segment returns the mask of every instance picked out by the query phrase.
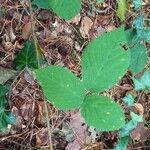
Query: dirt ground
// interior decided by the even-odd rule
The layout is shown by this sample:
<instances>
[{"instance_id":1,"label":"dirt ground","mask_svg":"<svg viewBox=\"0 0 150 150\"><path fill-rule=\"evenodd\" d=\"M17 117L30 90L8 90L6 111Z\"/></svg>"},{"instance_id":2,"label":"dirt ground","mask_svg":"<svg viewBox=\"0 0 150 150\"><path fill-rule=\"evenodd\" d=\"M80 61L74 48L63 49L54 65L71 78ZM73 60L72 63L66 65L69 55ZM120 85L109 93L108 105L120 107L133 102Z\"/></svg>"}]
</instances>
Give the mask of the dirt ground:
<instances>
[{"instance_id":1,"label":"dirt ground","mask_svg":"<svg viewBox=\"0 0 150 150\"><path fill-rule=\"evenodd\" d=\"M35 30L36 36L41 47L47 62L50 65L58 65L65 66L80 77L80 60L84 48L91 40L105 32L108 32L113 30L121 24L115 12L117 5L116 0L106 0L105 3L97 5L95 2L91 3L87 0L82 0L82 8L79 15L74 18L74 19L67 21L62 20L51 11L40 9L33 7L34 14ZM47 127L45 115L44 103L41 89L40 87L32 75L30 70L24 69L14 80L10 80L7 82L11 83L11 89L7 96L8 98L9 108L16 118L16 125L9 125L7 132L0 134L0 150L32 150L37 149L44 150L49 149ZM55 150L105 150L112 149L117 143L119 139L118 132L101 132L87 126L85 123L78 110L67 112L60 111L50 104L48 104L51 129L52 143ZM28 1L24 0L0 0L0 66L3 67L12 69L14 68L13 63L14 58L23 47L26 40L32 39L30 16ZM133 84L130 73L129 71L119 83L110 90L105 93L108 96L113 98L122 105L122 98L128 94L126 93L132 93L137 97L137 101L144 107L145 126L150 127L150 100L149 102L150 93L140 92L136 92L133 88ZM131 139L127 150L150 150L150 132L148 129L147 134L142 139L138 140ZM131 26L133 19L138 15L129 10L126 16L125 24ZM147 1L141 11L147 16L150 16L150 2Z\"/></svg>"}]
</instances>

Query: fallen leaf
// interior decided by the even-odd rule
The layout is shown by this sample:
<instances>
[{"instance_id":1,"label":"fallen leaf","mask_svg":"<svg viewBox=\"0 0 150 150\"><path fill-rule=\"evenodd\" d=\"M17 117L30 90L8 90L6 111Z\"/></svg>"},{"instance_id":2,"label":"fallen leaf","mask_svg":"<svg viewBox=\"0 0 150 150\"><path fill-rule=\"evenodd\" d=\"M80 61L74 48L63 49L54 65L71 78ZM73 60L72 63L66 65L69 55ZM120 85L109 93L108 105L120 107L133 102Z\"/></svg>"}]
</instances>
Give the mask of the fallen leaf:
<instances>
[{"instance_id":1,"label":"fallen leaf","mask_svg":"<svg viewBox=\"0 0 150 150\"><path fill-rule=\"evenodd\" d=\"M21 106L20 110L21 112L21 116L22 116L24 120L28 121L34 116L33 103L34 102L26 102L25 104Z\"/></svg>"},{"instance_id":2,"label":"fallen leaf","mask_svg":"<svg viewBox=\"0 0 150 150\"><path fill-rule=\"evenodd\" d=\"M85 145L90 143L87 143L87 141L92 141L88 139L91 138L88 135L87 126L84 122L84 121L79 111L71 115L70 121L69 125L70 125L72 129L75 134L75 140L67 145L66 150L78 150L84 146Z\"/></svg>"},{"instance_id":3,"label":"fallen leaf","mask_svg":"<svg viewBox=\"0 0 150 150\"><path fill-rule=\"evenodd\" d=\"M88 17L84 17L81 22L80 32L83 38L89 38L89 32L93 25L93 24L92 20Z\"/></svg>"},{"instance_id":4,"label":"fallen leaf","mask_svg":"<svg viewBox=\"0 0 150 150\"><path fill-rule=\"evenodd\" d=\"M37 115L35 116L37 116L36 120L39 125L41 125L45 123L46 123L46 119L45 118L46 115L45 112L46 114L45 110L45 106L44 101L36 101L37 109ZM55 108L50 104L48 104L49 114L50 119L51 117L55 112Z\"/></svg>"},{"instance_id":5,"label":"fallen leaf","mask_svg":"<svg viewBox=\"0 0 150 150\"><path fill-rule=\"evenodd\" d=\"M22 37L25 41L26 40L29 38L31 31L31 22L29 22L25 24L22 29Z\"/></svg>"},{"instance_id":6,"label":"fallen leaf","mask_svg":"<svg viewBox=\"0 0 150 150\"><path fill-rule=\"evenodd\" d=\"M134 106L134 107L139 115L143 115L144 114L144 110L143 106L139 103L135 103Z\"/></svg>"},{"instance_id":7,"label":"fallen leaf","mask_svg":"<svg viewBox=\"0 0 150 150\"><path fill-rule=\"evenodd\" d=\"M34 76L31 70L27 68L26 69L24 73L24 77L26 81L32 85L34 84L35 77Z\"/></svg>"},{"instance_id":8,"label":"fallen leaf","mask_svg":"<svg viewBox=\"0 0 150 150\"><path fill-rule=\"evenodd\" d=\"M48 132L46 128L44 129L43 129L37 134L36 135L36 147L40 147L46 145L48 142Z\"/></svg>"},{"instance_id":9,"label":"fallen leaf","mask_svg":"<svg viewBox=\"0 0 150 150\"><path fill-rule=\"evenodd\" d=\"M139 122L136 128L132 131L130 135L133 140L138 140L136 141L142 140L146 140L149 136L150 138L150 129L146 127L145 127L143 122Z\"/></svg>"},{"instance_id":10,"label":"fallen leaf","mask_svg":"<svg viewBox=\"0 0 150 150\"><path fill-rule=\"evenodd\" d=\"M128 9L128 0L119 0L118 3L117 13L116 11L117 15L121 21L124 21L125 20L125 16Z\"/></svg>"},{"instance_id":11,"label":"fallen leaf","mask_svg":"<svg viewBox=\"0 0 150 150\"><path fill-rule=\"evenodd\" d=\"M2 84L6 82L8 80L16 75L16 71L9 69L1 67L0 68L0 84Z\"/></svg>"}]
</instances>

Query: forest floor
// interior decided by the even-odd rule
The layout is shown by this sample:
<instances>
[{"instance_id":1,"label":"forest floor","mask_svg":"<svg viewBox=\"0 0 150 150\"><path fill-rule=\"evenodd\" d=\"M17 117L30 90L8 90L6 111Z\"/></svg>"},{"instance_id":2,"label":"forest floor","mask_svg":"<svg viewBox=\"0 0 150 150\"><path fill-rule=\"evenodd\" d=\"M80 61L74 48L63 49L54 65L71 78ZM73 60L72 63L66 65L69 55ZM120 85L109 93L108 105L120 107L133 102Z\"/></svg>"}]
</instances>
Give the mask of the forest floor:
<instances>
[{"instance_id":1,"label":"forest floor","mask_svg":"<svg viewBox=\"0 0 150 150\"><path fill-rule=\"evenodd\" d=\"M84 48L91 40L105 32L111 31L120 26L120 22L116 14L116 1L112 0L106 0L105 3L98 5L95 3L89 3L88 0L83 0L82 7L80 14L73 19L68 21L65 21L61 19L52 12L47 10L33 8L34 13L35 31L39 44L41 47L47 62L50 65L58 65L65 66L78 76L80 76L80 68L81 70L80 62L82 53ZM0 134L0 149L4 150L8 149L15 150L28 150L39 149L44 150L49 149L48 142L48 138L47 125L45 117L45 107L40 86L38 84L32 75L30 70L25 69L13 80L9 80L8 83L11 83L11 89L7 96L9 105L8 109L16 116L16 125L10 125L5 133ZM118 132L99 132L87 126L81 116L78 110L67 112L60 111L50 104L48 105L51 130L52 141L54 149L59 150L103 150L112 149L117 143L119 139ZM24 42L32 38L29 6L26 0L0 0L0 66L4 68L14 69L13 61L17 54L24 46ZM144 115L148 128L149 126L150 112L149 114L150 107L149 94L142 92L136 92L133 88L133 84L129 71L118 84L105 93L110 97L121 103L123 97L130 93L134 94L137 98L138 102L141 103L145 111ZM127 150L150 150L150 139L146 137L141 140L131 140ZM136 16L136 13L128 12L126 16L125 24L131 27L132 21ZM150 6L147 0L147 6L146 3L142 10L145 15L150 15Z\"/></svg>"}]
</instances>

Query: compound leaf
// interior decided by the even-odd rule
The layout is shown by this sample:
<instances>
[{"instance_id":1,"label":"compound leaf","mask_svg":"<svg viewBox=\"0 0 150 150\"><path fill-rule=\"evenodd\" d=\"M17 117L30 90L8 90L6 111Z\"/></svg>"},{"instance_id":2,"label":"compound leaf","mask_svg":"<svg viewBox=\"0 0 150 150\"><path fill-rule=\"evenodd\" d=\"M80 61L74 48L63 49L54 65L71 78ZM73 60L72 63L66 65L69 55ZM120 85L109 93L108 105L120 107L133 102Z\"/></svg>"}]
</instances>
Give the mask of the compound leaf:
<instances>
[{"instance_id":1,"label":"compound leaf","mask_svg":"<svg viewBox=\"0 0 150 150\"><path fill-rule=\"evenodd\" d=\"M69 110L74 108L78 108L81 104L82 103L85 96L84 87L82 82L72 73L68 70L64 68L57 66L50 66L45 68L39 69L35 71L37 79L39 82L48 101L52 103L59 108L65 110Z\"/></svg>"},{"instance_id":2,"label":"compound leaf","mask_svg":"<svg viewBox=\"0 0 150 150\"><path fill-rule=\"evenodd\" d=\"M124 113L122 108L116 103L110 99L106 97L102 96L93 95L91 96L87 96L84 101L82 105L81 106L81 113L88 125L92 126L103 131L113 131L118 129L124 126L125 122Z\"/></svg>"},{"instance_id":3,"label":"compound leaf","mask_svg":"<svg viewBox=\"0 0 150 150\"><path fill-rule=\"evenodd\" d=\"M125 51L120 44L121 43L126 41L126 37L124 31L124 27L117 29L114 31L103 35L99 37L94 40L86 47L82 57L82 75L84 84L87 89L92 91L93 92L101 92L107 89L112 87L113 85L117 83L126 72L129 66L130 55L130 51Z\"/></svg>"},{"instance_id":4,"label":"compound leaf","mask_svg":"<svg viewBox=\"0 0 150 150\"><path fill-rule=\"evenodd\" d=\"M143 70L147 61L148 56L147 55L147 50L145 46L141 44L138 44L134 46L131 50L131 55L130 68L133 74L136 74Z\"/></svg>"}]
</instances>

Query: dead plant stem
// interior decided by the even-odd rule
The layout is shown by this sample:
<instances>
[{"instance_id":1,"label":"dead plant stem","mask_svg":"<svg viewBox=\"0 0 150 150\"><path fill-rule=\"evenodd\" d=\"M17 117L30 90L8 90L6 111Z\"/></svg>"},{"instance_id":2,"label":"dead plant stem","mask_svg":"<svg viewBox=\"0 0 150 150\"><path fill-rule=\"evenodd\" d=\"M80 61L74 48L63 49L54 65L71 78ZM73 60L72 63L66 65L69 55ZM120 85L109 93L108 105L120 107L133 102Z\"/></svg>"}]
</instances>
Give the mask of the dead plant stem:
<instances>
[{"instance_id":1,"label":"dead plant stem","mask_svg":"<svg viewBox=\"0 0 150 150\"><path fill-rule=\"evenodd\" d=\"M30 14L31 24L31 28L34 42L36 53L38 65L39 69L40 67L40 61L38 49L38 45L36 44L38 44L37 39L35 33L35 29L34 20L32 7L31 0L28 0ZM53 150L52 139L51 134L51 130L49 121L48 108L46 100L44 98L45 108L46 117L47 125L48 133L49 139L48 137L49 141L49 149L52 150Z\"/></svg>"}]
</instances>

